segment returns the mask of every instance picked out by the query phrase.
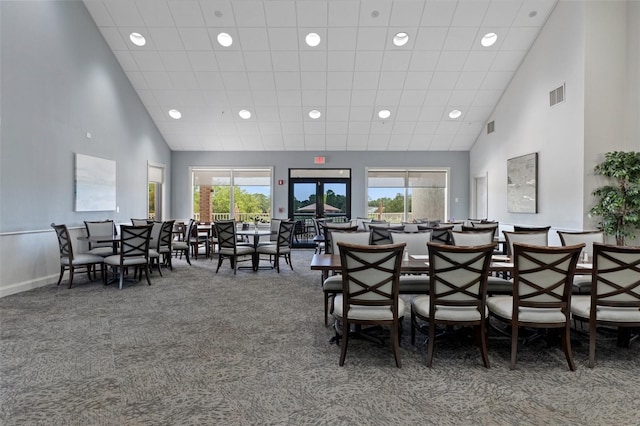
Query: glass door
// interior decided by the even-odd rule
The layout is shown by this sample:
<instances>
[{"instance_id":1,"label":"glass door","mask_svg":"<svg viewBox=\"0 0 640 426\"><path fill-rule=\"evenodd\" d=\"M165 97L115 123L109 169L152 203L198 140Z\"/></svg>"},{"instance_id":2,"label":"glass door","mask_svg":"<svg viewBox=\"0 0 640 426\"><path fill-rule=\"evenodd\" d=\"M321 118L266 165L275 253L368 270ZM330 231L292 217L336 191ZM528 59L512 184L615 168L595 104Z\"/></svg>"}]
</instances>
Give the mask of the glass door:
<instances>
[{"instance_id":1,"label":"glass door","mask_svg":"<svg viewBox=\"0 0 640 426\"><path fill-rule=\"evenodd\" d=\"M296 223L294 241L294 246L301 247L314 247L315 229L312 218L326 218L335 221L344 221L349 220L351 213L351 186L349 169L290 169L289 178L289 214Z\"/></svg>"}]
</instances>

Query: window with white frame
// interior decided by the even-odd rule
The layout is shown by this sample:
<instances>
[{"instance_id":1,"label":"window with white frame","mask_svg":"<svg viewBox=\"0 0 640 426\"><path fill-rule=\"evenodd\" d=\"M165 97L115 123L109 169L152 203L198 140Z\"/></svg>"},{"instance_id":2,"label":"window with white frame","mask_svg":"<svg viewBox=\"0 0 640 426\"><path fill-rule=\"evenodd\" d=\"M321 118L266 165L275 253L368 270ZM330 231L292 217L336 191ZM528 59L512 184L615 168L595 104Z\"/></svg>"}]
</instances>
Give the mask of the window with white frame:
<instances>
[{"instance_id":1,"label":"window with white frame","mask_svg":"<svg viewBox=\"0 0 640 426\"><path fill-rule=\"evenodd\" d=\"M272 207L272 168L192 168L193 198L192 196L194 217L202 222L209 222L218 220L233 219L240 221L252 221L257 220L268 221L271 215Z\"/></svg>"},{"instance_id":2,"label":"window with white frame","mask_svg":"<svg viewBox=\"0 0 640 426\"><path fill-rule=\"evenodd\" d=\"M448 211L448 169L367 169L367 180L368 216L373 219L391 222L411 222L421 220L446 220Z\"/></svg>"}]
</instances>

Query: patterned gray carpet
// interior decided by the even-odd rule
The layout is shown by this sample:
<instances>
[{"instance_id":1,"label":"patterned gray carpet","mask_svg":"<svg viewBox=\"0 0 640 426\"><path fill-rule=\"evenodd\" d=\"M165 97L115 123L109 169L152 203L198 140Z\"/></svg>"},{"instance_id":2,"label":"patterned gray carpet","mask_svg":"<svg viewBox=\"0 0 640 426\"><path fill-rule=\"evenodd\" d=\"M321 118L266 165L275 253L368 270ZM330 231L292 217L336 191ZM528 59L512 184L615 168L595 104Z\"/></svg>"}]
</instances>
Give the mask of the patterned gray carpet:
<instances>
[{"instance_id":1,"label":"patterned gray carpet","mask_svg":"<svg viewBox=\"0 0 640 426\"><path fill-rule=\"evenodd\" d=\"M569 372L560 347L548 347L543 339L520 349L517 370L509 370L510 343L494 336L488 344L492 369L483 368L478 351L470 340L448 339L437 343L432 370L424 365L425 344L410 346L408 314L401 349L403 368L396 369L390 347L352 339L344 368L338 367L339 347L328 343L334 332L324 326L319 273L308 270L312 251L303 250L294 252L294 272L284 266L279 274L271 270L239 271L235 277L226 263L216 276L215 263L201 258L191 266L176 260L174 272L153 273L151 286L129 282L123 290L89 281L80 274L72 290L53 285L0 299L0 424L28 424L129 425L186 424L275 425L328 424L399 425L418 424L522 424L611 425L640 423L640 344L636 342L628 349L617 348L611 339L599 340L596 369L586 368L588 340L577 336L573 347L578 371Z\"/></svg>"}]
</instances>

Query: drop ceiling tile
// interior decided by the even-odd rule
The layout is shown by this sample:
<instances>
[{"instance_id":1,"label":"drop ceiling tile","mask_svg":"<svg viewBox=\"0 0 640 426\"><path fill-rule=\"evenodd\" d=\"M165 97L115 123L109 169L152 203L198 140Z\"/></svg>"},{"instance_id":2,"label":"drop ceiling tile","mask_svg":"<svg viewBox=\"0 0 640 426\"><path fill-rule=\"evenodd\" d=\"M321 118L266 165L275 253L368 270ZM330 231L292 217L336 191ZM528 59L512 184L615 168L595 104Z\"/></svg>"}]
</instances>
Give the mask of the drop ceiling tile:
<instances>
[{"instance_id":1,"label":"drop ceiling tile","mask_svg":"<svg viewBox=\"0 0 640 426\"><path fill-rule=\"evenodd\" d=\"M215 54L218 65L220 71L245 71L244 59L241 51L227 51L223 52L219 51L215 53Z\"/></svg>"},{"instance_id":2,"label":"drop ceiling tile","mask_svg":"<svg viewBox=\"0 0 640 426\"><path fill-rule=\"evenodd\" d=\"M456 90L479 90L487 74L484 72L466 71L461 73L455 87Z\"/></svg>"},{"instance_id":3,"label":"drop ceiling tile","mask_svg":"<svg viewBox=\"0 0 640 426\"><path fill-rule=\"evenodd\" d=\"M328 2L328 22L330 26L339 27L355 27L358 25L360 2L357 0L343 0L339 2L333 1Z\"/></svg>"},{"instance_id":4,"label":"drop ceiling tile","mask_svg":"<svg viewBox=\"0 0 640 426\"><path fill-rule=\"evenodd\" d=\"M429 88L433 76L433 72L407 72L404 85L404 90L425 90Z\"/></svg>"},{"instance_id":5,"label":"drop ceiling tile","mask_svg":"<svg viewBox=\"0 0 640 426\"><path fill-rule=\"evenodd\" d=\"M456 85L456 83L460 74L459 72L451 72L448 71L444 72L434 72L430 83L429 90L452 90Z\"/></svg>"},{"instance_id":6,"label":"drop ceiling tile","mask_svg":"<svg viewBox=\"0 0 640 426\"><path fill-rule=\"evenodd\" d=\"M307 117L305 118L304 127L305 135L325 135L325 123L319 119L313 121Z\"/></svg>"},{"instance_id":7,"label":"drop ceiling tile","mask_svg":"<svg viewBox=\"0 0 640 426\"><path fill-rule=\"evenodd\" d=\"M419 25L422 17L422 15L426 2L422 0L406 0L401 2L397 1L393 3L389 25L392 26L414 27Z\"/></svg>"},{"instance_id":8,"label":"drop ceiling tile","mask_svg":"<svg viewBox=\"0 0 640 426\"><path fill-rule=\"evenodd\" d=\"M542 26L547 19L548 15L554 8L557 0L524 0L521 7L516 16L512 24L515 26L530 26L535 27ZM528 15L534 11L537 13L532 17Z\"/></svg>"},{"instance_id":9,"label":"drop ceiling tile","mask_svg":"<svg viewBox=\"0 0 640 426\"><path fill-rule=\"evenodd\" d=\"M159 28L149 28L148 30L149 36L153 42L155 47L157 50L174 51L183 51L184 47L180 36L178 32L175 28L157 27Z\"/></svg>"},{"instance_id":10,"label":"drop ceiling tile","mask_svg":"<svg viewBox=\"0 0 640 426\"><path fill-rule=\"evenodd\" d=\"M252 98L250 90L227 90L227 97L229 101L229 104L235 107L238 107L237 110L243 109L247 109L252 110ZM235 115L233 118L235 119Z\"/></svg>"},{"instance_id":11,"label":"drop ceiling tile","mask_svg":"<svg viewBox=\"0 0 640 426\"><path fill-rule=\"evenodd\" d=\"M271 54L268 52L243 52L245 66L247 71L272 71L273 69L271 61Z\"/></svg>"},{"instance_id":12,"label":"drop ceiling tile","mask_svg":"<svg viewBox=\"0 0 640 426\"><path fill-rule=\"evenodd\" d=\"M513 22L521 6L521 2L513 1L497 1L493 0L489 6L483 20L482 25L489 27L497 27L510 26Z\"/></svg>"},{"instance_id":13,"label":"drop ceiling tile","mask_svg":"<svg viewBox=\"0 0 640 426\"><path fill-rule=\"evenodd\" d=\"M375 102L377 106L382 106L389 107L397 105L399 103L402 92L401 90L378 90L376 100Z\"/></svg>"},{"instance_id":14,"label":"drop ceiling tile","mask_svg":"<svg viewBox=\"0 0 640 426\"><path fill-rule=\"evenodd\" d=\"M453 27L449 29L442 49L456 51L466 51L470 50L476 37L477 31L477 27Z\"/></svg>"},{"instance_id":15,"label":"drop ceiling tile","mask_svg":"<svg viewBox=\"0 0 640 426\"><path fill-rule=\"evenodd\" d=\"M395 112L392 116L396 122L417 121L420 115L421 109L419 106L403 106L397 108Z\"/></svg>"},{"instance_id":16,"label":"drop ceiling tile","mask_svg":"<svg viewBox=\"0 0 640 426\"><path fill-rule=\"evenodd\" d=\"M362 0L360 8L359 25L362 26L388 26L391 14L391 10L393 2L386 0ZM378 14L371 14L375 11Z\"/></svg>"},{"instance_id":17,"label":"drop ceiling tile","mask_svg":"<svg viewBox=\"0 0 640 426\"><path fill-rule=\"evenodd\" d=\"M511 79L513 73L509 72L502 72L495 71L487 73L487 74L480 88L480 89L485 90L499 90L501 91L505 89Z\"/></svg>"},{"instance_id":18,"label":"drop ceiling tile","mask_svg":"<svg viewBox=\"0 0 640 426\"><path fill-rule=\"evenodd\" d=\"M168 5L172 14L175 25L186 27L203 27L206 25L198 2L190 1L169 1Z\"/></svg>"},{"instance_id":19,"label":"drop ceiling tile","mask_svg":"<svg viewBox=\"0 0 640 426\"><path fill-rule=\"evenodd\" d=\"M264 2L264 6L267 24L268 26L279 27L293 27L297 25L296 6L295 1L289 0L276 0L272 1Z\"/></svg>"},{"instance_id":20,"label":"drop ceiling tile","mask_svg":"<svg viewBox=\"0 0 640 426\"><path fill-rule=\"evenodd\" d=\"M250 88L249 82L246 73L242 72L220 72L224 83L227 90L249 90Z\"/></svg>"},{"instance_id":21,"label":"drop ceiling tile","mask_svg":"<svg viewBox=\"0 0 640 426\"><path fill-rule=\"evenodd\" d=\"M429 90L426 94L424 101L424 106L436 106L443 107L447 105L452 92L449 90Z\"/></svg>"},{"instance_id":22,"label":"drop ceiling tile","mask_svg":"<svg viewBox=\"0 0 640 426\"><path fill-rule=\"evenodd\" d=\"M468 52L450 51L443 51L440 56L436 67L436 71L459 71L463 68L468 56Z\"/></svg>"},{"instance_id":23,"label":"drop ceiling tile","mask_svg":"<svg viewBox=\"0 0 640 426\"><path fill-rule=\"evenodd\" d=\"M277 90L278 102L280 106L292 106L301 107L302 103L302 98L300 90Z\"/></svg>"},{"instance_id":24,"label":"drop ceiling tile","mask_svg":"<svg viewBox=\"0 0 640 426\"><path fill-rule=\"evenodd\" d=\"M195 72L196 79L198 82L199 88L205 90L224 90L224 85L221 76L219 72Z\"/></svg>"},{"instance_id":25,"label":"drop ceiling tile","mask_svg":"<svg viewBox=\"0 0 640 426\"><path fill-rule=\"evenodd\" d=\"M296 7L298 26L305 27L315 27L313 26L323 27L327 25L328 9L327 1L322 0L315 1L297 2Z\"/></svg>"},{"instance_id":26,"label":"drop ceiling tile","mask_svg":"<svg viewBox=\"0 0 640 426\"><path fill-rule=\"evenodd\" d=\"M370 125L371 125L369 121L355 121L351 120L348 124L348 125L349 130L348 131L349 135L356 134L368 135L370 131Z\"/></svg>"},{"instance_id":27,"label":"drop ceiling tile","mask_svg":"<svg viewBox=\"0 0 640 426\"><path fill-rule=\"evenodd\" d=\"M502 91L498 90L480 90L476 92L476 96L473 102L473 106L491 106L491 107L495 106L502 95Z\"/></svg>"},{"instance_id":28,"label":"drop ceiling tile","mask_svg":"<svg viewBox=\"0 0 640 426\"><path fill-rule=\"evenodd\" d=\"M133 51L131 53L137 65L139 70L144 71L152 71L163 70L164 66L161 60L160 56L157 52L149 51Z\"/></svg>"},{"instance_id":29,"label":"drop ceiling tile","mask_svg":"<svg viewBox=\"0 0 640 426\"><path fill-rule=\"evenodd\" d=\"M467 121L461 125L458 131L458 135L470 135L476 137L484 130L485 122L471 122Z\"/></svg>"},{"instance_id":30,"label":"drop ceiling tile","mask_svg":"<svg viewBox=\"0 0 640 426\"><path fill-rule=\"evenodd\" d=\"M441 121L436 131L436 134L441 135L453 135L457 134L459 129L461 125L461 121L454 121Z\"/></svg>"},{"instance_id":31,"label":"drop ceiling tile","mask_svg":"<svg viewBox=\"0 0 640 426\"><path fill-rule=\"evenodd\" d=\"M407 69L411 72L434 71L436 67L440 55L440 51L414 51L409 65Z\"/></svg>"},{"instance_id":32,"label":"drop ceiling tile","mask_svg":"<svg viewBox=\"0 0 640 426\"><path fill-rule=\"evenodd\" d=\"M405 121L407 122L395 121L393 124L392 134L397 135L413 135L416 124L415 122ZM385 126L391 127L391 123L385 124Z\"/></svg>"},{"instance_id":33,"label":"drop ceiling tile","mask_svg":"<svg viewBox=\"0 0 640 426\"><path fill-rule=\"evenodd\" d=\"M357 42L357 28L329 28L327 36L327 47L329 51L355 51Z\"/></svg>"},{"instance_id":34,"label":"drop ceiling tile","mask_svg":"<svg viewBox=\"0 0 640 426\"><path fill-rule=\"evenodd\" d=\"M169 27L174 25L172 15L167 3L163 2L159 2L156 0L136 0L135 3L146 26L149 27Z\"/></svg>"},{"instance_id":35,"label":"drop ceiling tile","mask_svg":"<svg viewBox=\"0 0 640 426\"><path fill-rule=\"evenodd\" d=\"M218 71L218 67L216 59L212 51L188 51L187 56L192 68L195 71Z\"/></svg>"},{"instance_id":36,"label":"drop ceiling tile","mask_svg":"<svg viewBox=\"0 0 640 426\"><path fill-rule=\"evenodd\" d=\"M357 51L355 57L355 71L373 71L377 72L381 69L382 61L384 56L383 51Z\"/></svg>"},{"instance_id":37,"label":"drop ceiling tile","mask_svg":"<svg viewBox=\"0 0 640 426\"><path fill-rule=\"evenodd\" d=\"M404 85L405 72L381 72L380 74L379 87L378 85L379 90L402 90Z\"/></svg>"},{"instance_id":38,"label":"drop ceiling tile","mask_svg":"<svg viewBox=\"0 0 640 426\"><path fill-rule=\"evenodd\" d=\"M138 89L137 91L140 98L144 105L148 108L152 106L156 106L158 105L157 100L156 100L154 95L154 91L141 89ZM146 81L146 79L144 85L147 86Z\"/></svg>"},{"instance_id":39,"label":"drop ceiling tile","mask_svg":"<svg viewBox=\"0 0 640 426\"><path fill-rule=\"evenodd\" d=\"M358 29L357 44L357 51L365 50L363 51L372 50L381 50L386 47L387 29L378 27L361 27Z\"/></svg>"},{"instance_id":40,"label":"drop ceiling tile","mask_svg":"<svg viewBox=\"0 0 640 426\"><path fill-rule=\"evenodd\" d=\"M445 111L445 107L426 106L422 108L420 116L420 122L439 122L443 117Z\"/></svg>"},{"instance_id":41,"label":"drop ceiling tile","mask_svg":"<svg viewBox=\"0 0 640 426\"><path fill-rule=\"evenodd\" d=\"M448 27L439 26L437 27L420 27L416 35L415 48L418 51L440 51L443 47L447 37Z\"/></svg>"},{"instance_id":42,"label":"drop ceiling tile","mask_svg":"<svg viewBox=\"0 0 640 426\"><path fill-rule=\"evenodd\" d=\"M172 88L179 89L187 89L194 90L198 89L199 84L195 77L194 73L190 71L185 72L183 71L168 71L167 73L172 84Z\"/></svg>"},{"instance_id":43,"label":"drop ceiling tile","mask_svg":"<svg viewBox=\"0 0 640 426\"><path fill-rule=\"evenodd\" d=\"M277 92L274 90L253 90L252 92L254 105L259 106L265 106L274 107L278 105L278 101Z\"/></svg>"},{"instance_id":44,"label":"drop ceiling tile","mask_svg":"<svg viewBox=\"0 0 640 426\"><path fill-rule=\"evenodd\" d=\"M385 51L384 58L382 64L382 71L401 71L405 72L408 68L411 60L412 52L408 51Z\"/></svg>"},{"instance_id":45,"label":"drop ceiling tile","mask_svg":"<svg viewBox=\"0 0 640 426\"><path fill-rule=\"evenodd\" d=\"M115 51L128 51L129 47L128 42L125 42L126 38L117 28L105 27L106 28L101 28L101 32L105 40L111 49Z\"/></svg>"},{"instance_id":46,"label":"drop ceiling tile","mask_svg":"<svg viewBox=\"0 0 640 426\"><path fill-rule=\"evenodd\" d=\"M501 51L497 53L495 59L492 64L490 68L491 71L502 71L515 72L518 68L524 57L527 51Z\"/></svg>"},{"instance_id":47,"label":"drop ceiling tile","mask_svg":"<svg viewBox=\"0 0 640 426\"><path fill-rule=\"evenodd\" d=\"M421 26L448 26L452 20L458 3L447 0L427 1L422 15Z\"/></svg>"},{"instance_id":48,"label":"drop ceiling tile","mask_svg":"<svg viewBox=\"0 0 640 426\"><path fill-rule=\"evenodd\" d=\"M352 106L350 109L349 119L353 122L364 121L368 123L371 121L374 116L374 111L372 107L362 106Z\"/></svg>"},{"instance_id":49,"label":"drop ceiling tile","mask_svg":"<svg viewBox=\"0 0 640 426\"><path fill-rule=\"evenodd\" d=\"M323 90L302 90L302 105L311 109L324 109L326 102L326 92Z\"/></svg>"},{"instance_id":50,"label":"drop ceiling tile","mask_svg":"<svg viewBox=\"0 0 640 426\"><path fill-rule=\"evenodd\" d=\"M266 26L265 14L262 1L252 0L244 0L242 1L233 1L232 3L233 11L236 23L239 27L262 27Z\"/></svg>"},{"instance_id":51,"label":"drop ceiling tile","mask_svg":"<svg viewBox=\"0 0 640 426\"><path fill-rule=\"evenodd\" d=\"M298 51L299 47L298 42L298 34L296 28L269 28L268 30L270 46L272 51Z\"/></svg>"},{"instance_id":52,"label":"drop ceiling tile","mask_svg":"<svg viewBox=\"0 0 640 426\"><path fill-rule=\"evenodd\" d=\"M187 71L191 70L191 64L187 55L185 51L159 51L158 54L159 54L165 70L170 71Z\"/></svg>"},{"instance_id":53,"label":"drop ceiling tile","mask_svg":"<svg viewBox=\"0 0 640 426\"><path fill-rule=\"evenodd\" d=\"M353 81L352 86L353 90L361 90L378 89L379 72L354 72L353 75Z\"/></svg>"},{"instance_id":54,"label":"drop ceiling tile","mask_svg":"<svg viewBox=\"0 0 640 426\"><path fill-rule=\"evenodd\" d=\"M279 90L300 90L301 88L300 74L293 72L275 72L276 88Z\"/></svg>"},{"instance_id":55,"label":"drop ceiling tile","mask_svg":"<svg viewBox=\"0 0 640 426\"><path fill-rule=\"evenodd\" d=\"M305 148L307 149L314 150L319 149L326 150L326 136L323 134L305 134Z\"/></svg>"},{"instance_id":56,"label":"drop ceiling tile","mask_svg":"<svg viewBox=\"0 0 640 426\"><path fill-rule=\"evenodd\" d=\"M230 27L217 27L215 28L208 28L209 37L214 51L218 52L241 51L241 43L238 42L239 38L236 28ZM222 46L217 40L219 34L224 33L229 35L232 40L232 44L229 46Z\"/></svg>"},{"instance_id":57,"label":"drop ceiling tile","mask_svg":"<svg viewBox=\"0 0 640 426\"><path fill-rule=\"evenodd\" d=\"M280 119L285 122L287 121L296 122L296 128L298 126L302 127L303 113L301 107L292 107L280 106L279 109ZM283 132L287 132L289 128L285 126L283 122Z\"/></svg>"},{"instance_id":58,"label":"drop ceiling tile","mask_svg":"<svg viewBox=\"0 0 640 426\"><path fill-rule=\"evenodd\" d=\"M324 51L303 51L299 53L300 67L301 71L327 71L327 53Z\"/></svg>"},{"instance_id":59,"label":"drop ceiling tile","mask_svg":"<svg viewBox=\"0 0 640 426\"><path fill-rule=\"evenodd\" d=\"M272 72L248 72L247 75L249 80L250 86L252 90L275 90L275 82L274 77Z\"/></svg>"},{"instance_id":60,"label":"drop ceiling tile","mask_svg":"<svg viewBox=\"0 0 640 426\"><path fill-rule=\"evenodd\" d=\"M268 34L266 28L262 27L263 28L238 28L238 36L241 47L245 51L268 51L270 47Z\"/></svg>"},{"instance_id":61,"label":"drop ceiling tile","mask_svg":"<svg viewBox=\"0 0 640 426\"><path fill-rule=\"evenodd\" d=\"M350 103L354 106L367 106L371 107L375 104L376 100L377 92L376 90L355 90L351 92L351 99Z\"/></svg>"},{"instance_id":62,"label":"drop ceiling tile","mask_svg":"<svg viewBox=\"0 0 640 426\"><path fill-rule=\"evenodd\" d=\"M355 83L354 78L358 78L351 72L328 72L326 85L327 90L346 90L351 88ZM377 78L377 73L374 73L376 77Z\"/></svg>"},{"instance_id":63,"label":"drop ceiling tile","mask_svg":"<svg viewBox=\"0 0 640 426\"><path fill-rule=\"evenodd\" d=\"M482 22L490 2L489 0L477 0L470 2L466 2L465 7L460 7L456 8L451 24L453 27L470 27L479 26Z\"/></svg>"},{"instance_id":64,"label":"drop ceiling tile","mask_svg":"<svg viewBox=\"0 0 640 426\"><path fill-rule=\"evenodd\" d=\"M348 106L351 101L351 92L348 90L327 90L327 106Z\"/></svg>"},{"instance_id":65,"label":"drop ceiling tile","mask_svg":"<svg viewBox=\"0 0 640 426\"><path fill-rule=\"evenodd\" d=\"M134 2L116 1L111 1L109 2L105 2L106 7L116 26L123 27L135 27L142 28L145 24Z\"/></svg>"},{"instance_id":66,"label":"drop ceiling tile","mask_svg":"<svg viewBox=\"0 0 640 426\"><path fill-rule=\"evenodd\" d=\"M354 52L342 51L335 51L327 53L327 67L328 71L353 71L355 64L355 56Z\"/></svg>"},{"instance_id":67,"label":"drop ceiling tile","mask_svg":"<svg viewBox=\"0 0 640 426\"><path fill-rule=\"evenodd\" d=\"M493 109L492 107L471 107L465 115L465 121L473 121L486 122L491 113L492 113Z\"/></svg>"},{"instance_id":68,"label":"drop ceiling tile","mask_svg":"<svg viewBox=\"0 0 640 426\"><path fill-rule=\"evenodd\" d=\"M462 70L465 71L488 71L492 66L496 57L497 51L470 51Z\"/></svg>"},{"instance_id":69,"label":"drop ceiling tile","mask_svg":"<svg viewBox=\"0 0 640 426\"><path fill-rule=\"evenodd\" d=\"M427 91L425 90L407 90L405 85L405 90L403 90L400 99L399 106L420 106L423 104Z\"/></svg>"},{"instance_id":70,"label":"drop ceiling tile","mask_svg":"<svg viewBox=\"0 0 640 426\"><path fill-rule=\"evenodd\" d=\"M373 133L369 135L368 144L368 150L379 151L386 151L389 145L390 138L390 134L379 134Z\"/></svg>"},{"instance_id":71,"label":"drop ceiling tile","mask_svg":"<svg viewBox=\"0 0 640 426\"><path fill-rule=\"evenodd\" d=\"M373 122L372 120L370 128L371 135L386 135L388 142L388 138L394 128L394 123L390 121L378 120Z\"/></svg>"},{"instance_id":72,"label":"drop ceiling tile","mask_svg":"<svg viewBox=\"0 0 640 426\"><path fill-rule=\"evenodd\" d=\"M406 150L410 144L411 136L404 134L397 134L391 133L389 141L389 150L391 151Z\"/></svg>"},{"instance_id":73,"label":"drop ceiling tile","mask_svg":"<svg viewBox=\"0 0 640 426\"><path fill-rule=\"evenodd\" d=\"M368 133L364 134L354 133L349 133L347 140L348 149L354 149L354 147L361 147L361 150L366 150L366 146L368 141Z\"/></svg>"},{"instance_id":74,"label":"drop ceiling tile","mask_svg":"<svg viewBox=\"0 0 640 426\"><path fill-rule=\"evenodd\" d=\"M284 134L303 134L304 128L301 120L301 114L300 117L295 119L298 121L288 120L290 121L282 120L281 127ZM282 114L282 109L279 113Z\"/></svg>"},{"instance_id":75,"label":"drop ceiling tile","mask_svg":"<svg viewBox=\"0 0 640 426\"><path fill-rule=\"evenodd\" d=\"M163 71L147 71L143 73L148 85L149 89L156 90L162 90L171 89L172 87L171 81L168 74Z\"/></svg>"},{"instance_id":76,"label":"drop ceiling tile","mask_svg":"<svg viewBox=\"0 0 640 426\"><path fill-rule=\"evenodd\" d=\"M327 111L328 115L327 116L326 130L327 134L336 135L346 135L348 132L349 122L344 119L348 117L348 108L340 107L336 111L332 110ZM337 117L337 119L333 121L332 117Z\"/></svg>"},{"instance_id":77,"label":"drop ceiling tile","mask_svg":"<svg viewBox=\"0 0 640 426\"><path fill-rule=\"evenodd\" d=\"M129 51L114 51L114 54L120 64L124 72L136 71L140 70L137 63Z\"/></svg>"},{"instance_id":78,"label":"drop ceiling tile","mask_svg":"<svg viewBox=\"0 0 640 426\"><path fill-rule=\"evenodd\" d=\"M453 142L455 135L434 135L434 137L432 138L429 150L434 151L448 151L450 147Z\"/></svg>"},{"instance_id":79,"label":"drop ceiling tile","mask_svg":"<svg viewBox=\"0 0 640 426\"><path fill-rule=\"evenodd\" d=\"M209 32L204 28L180 28L178 31L185 49L191 51L211 51L213 48Z\"/></svg>"},{"instance_id":80,"label":"drop ceiling tile","mask_svg":"<svg viewBox=\"0 0 640 426\"><path fill-rule=\"evenodd\" d=\"M437 128L440 121L423 121L421 120L416 123L416 126L414 132L417 134L427 135L431 135L435 134Z\"/></svg>"},{"instance_id":81,"label":"drop ceiling tile","mask_svg":"<svg viewBox=\"0 0 640 426\"><path fill-rule=\"evenodd\" d=\"M273 66L274 71L296 71L296 72L300 70L299 60L299 56L297 52L271 51L271 59Z\"/></svg>"},{"instance_id":82,"label":"drop ceiling tile","mask_svg":"<svg viewBox=\"0 0 640 426\"><path fill-rule=\"evenodd\" d=\"M451 92L451 95L448 101L449 105L460 107L465 107L470 106L473 102L475 98L477 91L475 90L455 90Z\"/></svg>"}]
</instances>

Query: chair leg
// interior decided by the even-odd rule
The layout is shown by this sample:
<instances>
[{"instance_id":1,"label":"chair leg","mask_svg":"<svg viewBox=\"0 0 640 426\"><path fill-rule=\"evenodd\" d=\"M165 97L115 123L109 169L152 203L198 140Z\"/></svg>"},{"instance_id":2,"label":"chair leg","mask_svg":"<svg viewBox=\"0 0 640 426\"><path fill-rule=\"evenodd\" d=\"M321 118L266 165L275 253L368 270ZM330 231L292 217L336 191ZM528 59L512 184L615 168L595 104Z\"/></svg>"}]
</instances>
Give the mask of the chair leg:
<instances>
[{"instance_id":1,"label":"chair leg","mask_svg":"<svg viewBox=\"0 0 640 426\"><path fill-rule=\"evenodd\" d=\"M512 338L511 359L511 364L510 368L514 370L516 366L517 350L518 328L518 327L517 323L513 322L512 327Z\"/></svg>"},{"instance_id":2,"label":"chair leg","mask_svg":"<svg viewBox=\"0 0 640 426\"><path fill-rule=\"evenodd\" d=\"M570 323L568 319L564 331L562 335L562 345L565 356L571 371L575 371L575 364L572 355L570 337Z\"/></svg>"},{"instance_id":3,"label":"chair leg","mask_svg":"<svg viewBox=\"0 0 640 426\"><path fill-rule=\"evenodd\" d=\"M411 311L410 326L410 334L411 344L415 346L415 325L416 317L412 307Z\"/></svg>"},{"instance_id":4,"label":"chair leg","mask_svg":"<svg viewBox=\"0 0 640 426\"><path fill-rule=\"evenodd\" d=\"M293 271L293 265L291 260L291 256L289 252L288 254L285 255L285 259L287 259L289 265L292 271Z\"/></svg>"},{"instance_id":5,"label":"chair leg","mask_svg":"<svg viewBox=\"0 0 640 426\"><path fill-rule=\"evenodd\" d=\"M596 324L594 323L595 324L590 324L589 337L589 365L588 363L589 368L593 368L595 365L595 360L596 338Z\"/></svg>"},{"instance_id":6,"label":"chair leg","mask_svg":"<svg viewBox=\"0 0 640 426\"><path fill-rule=\"evenodd\" d=\"M218 264L215 272L217 273L219 269L222 264L224 257L220 254L219 253Z\"/></svg>"},{"instance_id":7,"label":"chair leg","mask_svg":"<svg viewBox=\"0 0 640 426\"><path fill-rule=\"evenodd\" d=\"M391 327L392 349L396 365L399 368L401 368L401 362L399 350L399 342L400 324L394 323Z\"/></svg>"},{"instance_id":8,"label":"chair leg","mask_svg":"<svg viewBox=\"0 0 640 426\"><path fill-rule=\"evenodd\" d=\"M69 282L68 287L69 289L72 287L73 281L74 272L74 268L75 267L71 266L69 268Z\"/></svg>"},{"instance_id":9,"label":"chair leg","mask_svg":"<svg viewBox=\"0 0 640 426\"><path fill-rule=\"evenodd\" d=\"M119 289L121 290L123 287L123 279L124 273L123 268L120 268L119 274L120 272L119 279Z\"/></svg>"},{"instance_id":10,"label":"chair leg","mask_svg":"<svg viewBox=\"0 0 640 426\"><path fill-rule=\"evenodd\" d=\"M328 325L328 306L329 296L327 292L323 292L324 296L324 317L325 327L329 326Z\"/></svg>"},{"instance_id":11,"label":"chair leg","mask_svg":"<svg viewBox=\"0 0 640 426\"><path fill-rule=\"evenodd\" d=\"M432 366L432 361L435 342L435 323L432 319L432 321L429 321L429 337L427 351L427 366L430 367Z\"/></svg>"},{"instance_id":12,"label":"chair leg","mask_svg":"<svg viewBox=\"0 0 640 426\"><path fill-rule=\"evenodd\" d=\"M65 268L62 264L60 267L60 272L59 279L57 283L57 285L60 285L61 281L62 280L65 269Z\"/></svg>"},{"instance_id":13,"label":"chair leg","mask_svg":"<svg viewBox=\"0 0 640 426\"><path fill-rule=\"evenodd\" d=\"M342 326L341 347L341 351L339 363L340 366L343 366L345 361L348 343L349 335L349 325L347 321L343 317L342 322Z\"/></svg>"},{"instance_id":14,"label":"chair leg","mask_svg":"<svg viewBox=\"0 0 640 426\"><path fill-rule=\"evenodd\" d=\"M148 264L145 264L144 267L144 269L146 280L149 286L151 285L151 282L149 276L149 268ZM142 271L139 273L142 274Z\"/></svg>"},{"instance_id":15,"label":"chair leg","mask_svg":"<svg viewBox=\"0 0 640 426\"><path fill-rule=\"evenodd\" d=\"M479 334L478 338L480 346L480 350L483 363L486 368L490 368L489 358L488 357L488 346L487 342L488 338L485 322L482 322L480 325L475 327L477 332Z\"/></svg>"}]
</instances>

